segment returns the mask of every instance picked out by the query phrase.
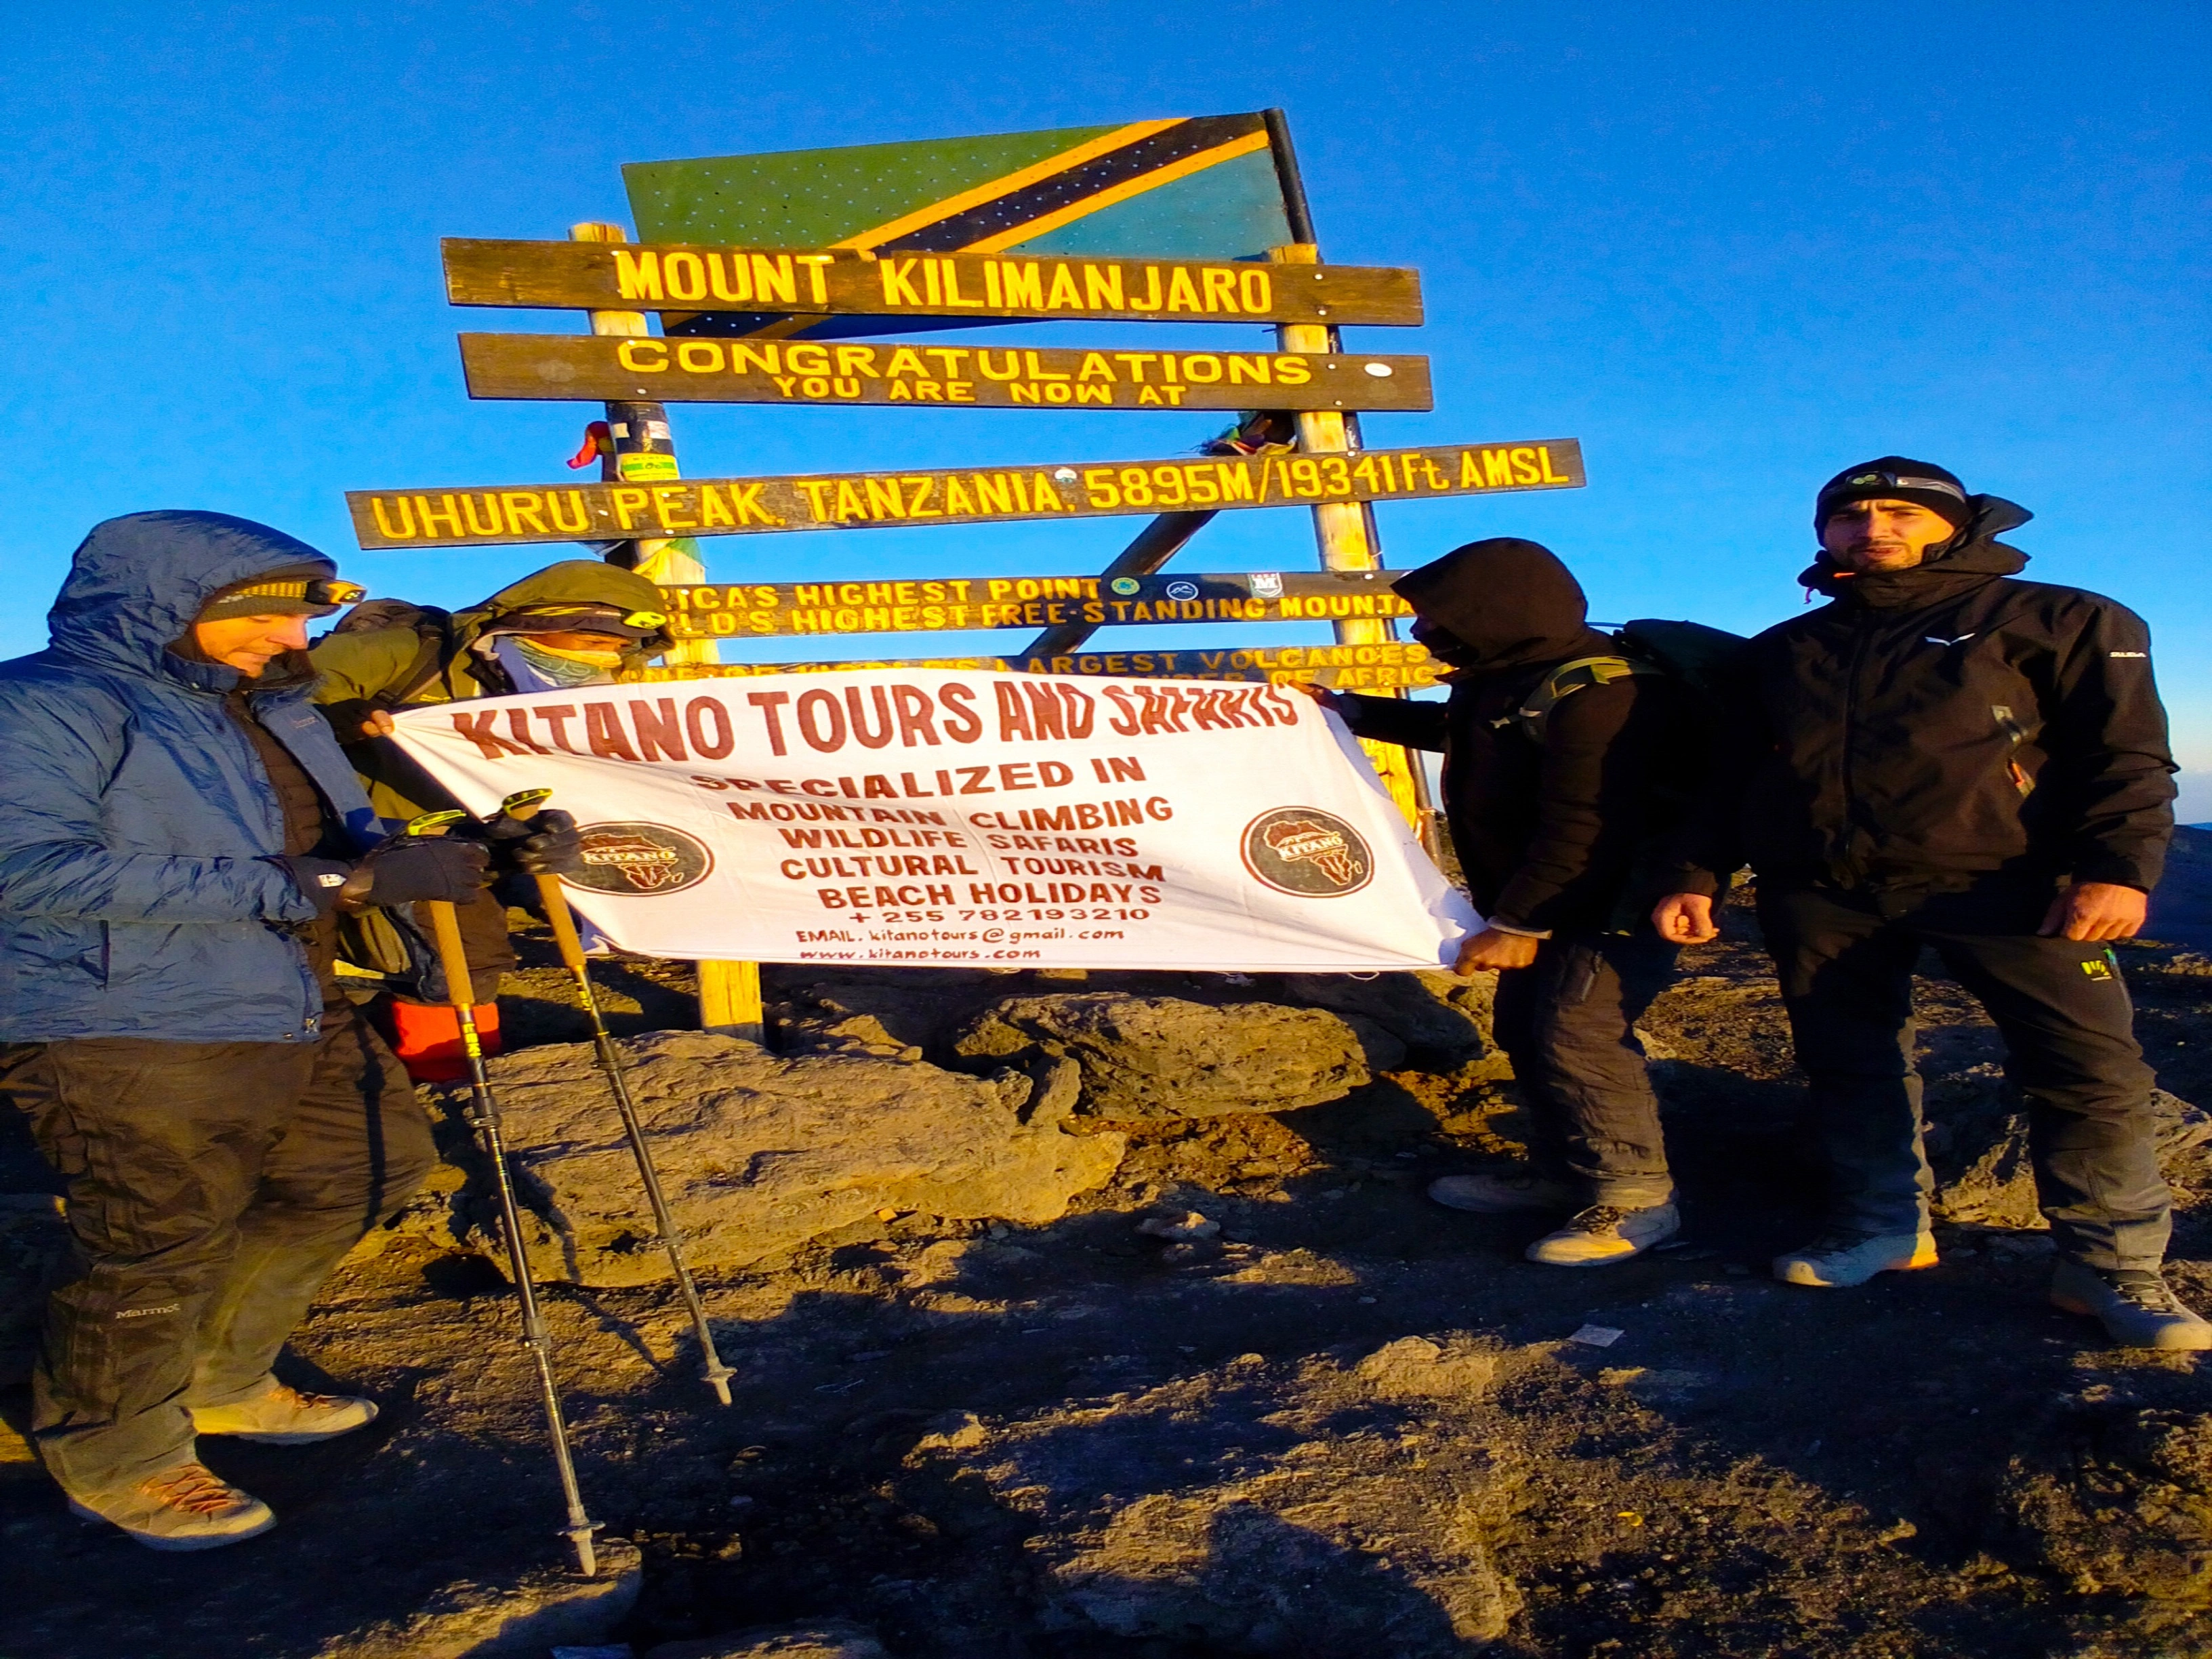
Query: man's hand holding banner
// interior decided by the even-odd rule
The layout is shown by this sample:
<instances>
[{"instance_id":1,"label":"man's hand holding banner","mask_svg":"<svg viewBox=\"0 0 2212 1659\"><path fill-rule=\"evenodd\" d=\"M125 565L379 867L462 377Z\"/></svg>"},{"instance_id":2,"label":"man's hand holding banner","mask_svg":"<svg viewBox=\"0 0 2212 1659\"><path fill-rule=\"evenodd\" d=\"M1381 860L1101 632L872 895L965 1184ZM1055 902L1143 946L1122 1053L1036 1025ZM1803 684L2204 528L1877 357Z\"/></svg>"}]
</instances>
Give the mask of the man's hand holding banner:
<instances>
[{"instance_id":1,"label":"man's hand holding banner","mask_svg":"<svg viewBox=\"0 0 2212 1659\"><path fill-rule=\"evenodd\" d=\"M1478 919L1421 851L1343 726L1308 699L1272 686L896 669L615 686L425 708L398 716L396 738L411 756L481 816L517 789L545 787L580 823L586 874L568 880L575 908L622 948L652 956L790 962L1282 971L1431 968L1448 963Z\"/></svg>"}]
</instances>

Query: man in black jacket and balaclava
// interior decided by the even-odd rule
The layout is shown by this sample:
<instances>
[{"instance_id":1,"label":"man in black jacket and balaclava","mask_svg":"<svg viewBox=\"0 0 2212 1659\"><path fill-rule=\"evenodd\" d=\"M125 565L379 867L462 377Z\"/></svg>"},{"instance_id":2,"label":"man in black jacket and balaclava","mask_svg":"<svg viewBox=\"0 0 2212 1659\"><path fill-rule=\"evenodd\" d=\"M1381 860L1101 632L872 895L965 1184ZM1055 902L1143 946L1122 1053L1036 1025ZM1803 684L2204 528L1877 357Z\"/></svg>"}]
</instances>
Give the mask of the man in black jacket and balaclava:
<instances>
[{"instance_id":1,"label":"man in black jacket and balaclava","mask_svg":"<svg viewBox=\"0 0 2212 1659\"><path fill-rule=\"evenodd\" d=\"M2031 516L2009 501L1968 493L1954 473L1926 463L1889 455L1842 472L1820 489L1814 520L1822 550L1800 581L1831 603L1759 635L1747 656L1707 812L1655 926L1680 944L1711 939L1712 896L1747 861L1831 1172L1829 1226L1808 1246L1776 1259L1776 1276L1796 1285L1842 1287L1936 1262L1910 996L1913 967L1925 946L1982 1002L2006 1041L2008 1076L2026 1098L2038 1194L2061 1255L2051 1295L2059 1307L2098 1316L2121 1344L2167 1349L2212 1348L2212 1327L2178 1302L2161 1278L2170 1202L2157 1165L2150 1102L2154 1078L2132 1036L2132 1010L2110 943L2138 932L2171 836L2173 769L2143 621L2117 602L2075 588L2015 580L2027 556L1995 538Z\"/></svg>"},{"instance_id":2,"label":"man in black jacket and balaclava","mask_svg":"<svg viewBox=\"0 0 2212 1659\"><path fill-rule=\"evenodd\" d=\"M1530 1164L1516 1171L1445 1177L1430 1188L1439 1203L1478 1212L1552 1212L1565 1224L1528 1248L1529 1259L1556 1266L1595 1266L1627 1259L1672 1237L1680 1226L1657 1111L1634 1024L1668 980L1676 951L1643 920L1650 889L1632 890L1650 848L1671 830L1680 780L1697 768L1696 722L1683 687L1665 675L1626 672L1617 643L1588 627L1584 592L1559 558L1536 543L1501 538L1466 544L1393 584L1417 613L1413 635L1449 667L1449 700L1441 703L1316 692L1359 737L1443 752L1443 787L1454 846L1486 927L1462 948L1458 972L1498 971L1494 1029L1523 1092L1530 1124ZM1540 716L1522 712L1549 690L1558 699Z\"/></svg>"}]
</instances>

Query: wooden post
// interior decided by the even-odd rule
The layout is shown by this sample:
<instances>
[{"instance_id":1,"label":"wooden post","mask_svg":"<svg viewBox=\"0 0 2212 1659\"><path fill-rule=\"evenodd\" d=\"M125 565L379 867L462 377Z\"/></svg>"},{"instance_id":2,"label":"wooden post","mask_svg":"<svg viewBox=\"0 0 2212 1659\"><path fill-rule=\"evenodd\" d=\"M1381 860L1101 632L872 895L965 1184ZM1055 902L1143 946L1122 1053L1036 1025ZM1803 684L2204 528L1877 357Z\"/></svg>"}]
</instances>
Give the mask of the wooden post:
<instances>
[{"instance_id":1,"label":"wooden post","mask_svg":"<svg viewBox=\"0 0 2212 1659\"><path fill-rule=\"evenodd\" d=\"M1311 508L1321 565L1330 571L1367 571L1380 568L1379 550L1372 530L1373 519L1361 502L1323 502ZM1362 745L1405 817L1425 842L1428 838L1425 782L1407 750L1398 745L1364 741ZM1300 450L1313 453L1344 453L1353 448L1346 416L1338 410L1297 412L1295 418ZM1286 324L1278 326L1280 350L1324 356L1340 349L1326 325ZM1393 638L1387 618L1353 618L1333 623L1335 638L1342 644L1385 643ZM1318 264L1318 246L1307 242L1269 249L1269 258L1280 264Z\"/></svg>"},{"instance_id":2,"label":"wooden post","mask_svg":"<svg viewBox=\"0 0 2212 1659\"><path fill-rule=\"evenodd\" d=\"M665 481L680 476L665 410L659 403L618 402L605 404L616 453L605 459L603 470L609 481ZM765 1041L765 1020L758 963L703 959L697 963L702 1030L760 1042ZM665 586L699 583L707 580L703 562L681 541L647 538L636 541L635 570L648 580ZM600 336L642 337L649 331L643 313L596 310L589 313L592 332ZM719 662L719 647L712 639L678 641L662 659L672 666ZM570 227L571 240L618 244L629 240L623 226L589 221Z\"/></svg>"},{"instance_id":3,"label":"wooden post","mask_svg":"<svg viewBox=\"0 0 2212 1659\"><path fill-rule=\"evenodd\" d=\"M608 482L664 482L681 476L665 406L657 402L624 402L605 404L615 453L603 459L603 475ZM689 543L674 539L641 538L634 544L636 552L633 568L648 580L664 585L695 584L707 580L705 568ZM593 334L605 337L645 337L648 331L646 316L639 312L594 311L588 313ZM719 646L712 638L679 640L663 659L672 665L719 662ZM589 221L570 227L571 240L618 244L629 240L623 226Z\"/></svg>"}]
</instances>

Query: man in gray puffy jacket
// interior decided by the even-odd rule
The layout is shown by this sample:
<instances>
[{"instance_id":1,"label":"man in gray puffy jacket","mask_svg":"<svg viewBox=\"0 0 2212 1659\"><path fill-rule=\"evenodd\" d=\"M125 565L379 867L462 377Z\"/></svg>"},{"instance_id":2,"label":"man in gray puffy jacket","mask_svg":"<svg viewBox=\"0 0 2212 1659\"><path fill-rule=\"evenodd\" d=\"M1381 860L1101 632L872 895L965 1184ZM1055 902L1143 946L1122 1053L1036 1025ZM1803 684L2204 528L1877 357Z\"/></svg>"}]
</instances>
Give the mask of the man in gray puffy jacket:
<instances>
[{"instance_id":1,"label":"man in gray puffy jacket","mask_svg":"<svg viewBox=\"0 0 2212 1659\"><path fill-rule=\"evenodd\" d=\"M197 1433L301 1444L356 1430L376 1415L369 1401L301 1393L276 1382L270 1366L325 1276L352 1244L403 1202L435 1162L428 1126L396 1062L333 987L336 915L341 908L471 896L488 877L482 844L386 836L309 695L305 624L361 594L315 550L268 527L211 513L141 514L100 524L84 541L50 617L51 647L0 671L0 1083L66 1187L74 1261L51 1302L34 1384L33 1438L75 1509L159 1549L206 1549L273 1526L268 1506L213 1475L195 1457Z\"/></svg>"}]
</instances>

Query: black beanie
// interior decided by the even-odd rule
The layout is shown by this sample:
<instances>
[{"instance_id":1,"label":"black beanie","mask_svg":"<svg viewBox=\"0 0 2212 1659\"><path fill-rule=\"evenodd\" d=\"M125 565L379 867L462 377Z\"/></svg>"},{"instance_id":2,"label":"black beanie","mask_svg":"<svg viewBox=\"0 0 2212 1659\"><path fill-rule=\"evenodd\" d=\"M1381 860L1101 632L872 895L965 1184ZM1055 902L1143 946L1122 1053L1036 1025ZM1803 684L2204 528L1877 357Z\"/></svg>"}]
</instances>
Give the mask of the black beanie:
<instances>
[{"instance_id":1,"label":"black beanie","mask_svg":"<svg viewBox=\"0 0 2212 1659\"><path fill-rule=\"evenodd\" d=\"M1891 454L1846 469L1820 488L1813 521L1816 532L1823 529L1828 518L1843 506L1869 500L1897 500L1909 501L1936 513L1956 527L1965 527L1975 513L1961 481L1948 470L1927 463Z\"/></svg>"}]
</instances>

